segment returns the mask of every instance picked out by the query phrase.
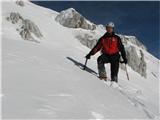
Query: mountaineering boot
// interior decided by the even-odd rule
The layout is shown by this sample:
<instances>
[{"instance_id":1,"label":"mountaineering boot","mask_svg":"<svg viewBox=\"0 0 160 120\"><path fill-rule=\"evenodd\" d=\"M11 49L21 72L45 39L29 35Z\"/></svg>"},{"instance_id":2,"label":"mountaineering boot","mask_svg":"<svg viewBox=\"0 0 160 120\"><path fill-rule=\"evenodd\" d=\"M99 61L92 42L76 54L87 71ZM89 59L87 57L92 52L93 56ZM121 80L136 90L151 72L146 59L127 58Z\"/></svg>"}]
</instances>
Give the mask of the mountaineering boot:
<instances>
[{"instance_id":1,"label":"mountaineering boot","mask_svg":"<svg viewBox=\"0 0 160 120\"><path fill-rule=\"evenodd\" d=\"M101 76L99 76L99 79L102 80L107 81L107 77Z\"/></svg>"},{"instance_id":2,"label":"mountaineering boot","mask_svg":"<svg viewBox=\"0 0 160 120\"><path fill-rule=\"evenodd\" d=\"M107 78L105 69L104 64L99 64L101 65L98 65L99 79L102 80L107 81Z\"/></svg>"}]
</instances>

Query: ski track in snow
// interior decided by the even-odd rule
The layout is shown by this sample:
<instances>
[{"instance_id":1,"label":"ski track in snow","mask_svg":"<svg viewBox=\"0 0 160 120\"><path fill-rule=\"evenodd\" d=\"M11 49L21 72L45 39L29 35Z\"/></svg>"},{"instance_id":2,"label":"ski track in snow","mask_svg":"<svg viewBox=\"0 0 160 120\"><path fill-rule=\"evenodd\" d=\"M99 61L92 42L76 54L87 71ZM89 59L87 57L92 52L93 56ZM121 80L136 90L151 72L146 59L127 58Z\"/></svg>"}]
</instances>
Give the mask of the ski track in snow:
<instances>
[{"instance_id":1,"label":"ski track in snow","mask_svg":"<svg viewBox=\"0 0 160 120\"><path fill-rule=\"evenodd\" d=\"M137 95L132 93L127 90L125 90L121 85L119 89L118 87L119 92L127 98L131 103L131 104L140 109L145 113L147 117L151 119L155 118L155 116L151 113L152 112L148 110L148 109L143 102L141 102L139 98L138 99ZM136 93L139 94L139 93L140 92Z\"/></svg>"},{"instance_id":2,"label":"ski track in snow","mask_svg":"<svg viewBox=\"0 0 160 120\"><path fill-rule=\"evenodd\" d=\"M131 104L132 105L139 109L143 111L149 119L152 119L157 117L153 115L151 111L148 110L148 109L141 98L142 96L143 98L142 94L143 95L142 91L134 88L126 88L121 85L120 84L118 88L112 88L117 90L125 97L126 97ZM105 81L104 83L106 84Z\"/></svg>"}]
</instances>

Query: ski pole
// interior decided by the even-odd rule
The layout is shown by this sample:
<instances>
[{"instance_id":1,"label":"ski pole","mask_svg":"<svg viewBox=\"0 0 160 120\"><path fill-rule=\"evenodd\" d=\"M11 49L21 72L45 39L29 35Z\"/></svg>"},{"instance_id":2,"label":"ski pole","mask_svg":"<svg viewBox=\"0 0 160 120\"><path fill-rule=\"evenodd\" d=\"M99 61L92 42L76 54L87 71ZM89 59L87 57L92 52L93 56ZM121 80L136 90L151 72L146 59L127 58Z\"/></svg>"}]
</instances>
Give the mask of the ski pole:
<instances>
[{"instance_id":1,"label":"ski pole","mask_svg":"<svg viewBox=\"0 0 160 120\"><path fill-rule=\"evenodd\" d=\"M129 77L126 64L125 65L125 69L127 77L128 81L129 79Z\"/></svg>"},{"instance_id":2,"label":"ski pole","mask_svg":"<svg viewBox=\"0 0 160 120\"><path fill-rule=\"evenodd\" d=\"M88 59L86 57L85 65L84 63L83 70L87 69L86 68L86 67Z\"/></svg>"},{"instance_id":3,"label":"ski pole","mask_svg":"<svg viewBox=\"0 0 160 120\"><path fill-rule=\"evenodd\" d=\"M129 79L129 74L128 73L126 63L125 65L125 69L127 77L128 81ZM121 64L125 62L121 61L120 61Z\"/></svg>"}]
</instances>

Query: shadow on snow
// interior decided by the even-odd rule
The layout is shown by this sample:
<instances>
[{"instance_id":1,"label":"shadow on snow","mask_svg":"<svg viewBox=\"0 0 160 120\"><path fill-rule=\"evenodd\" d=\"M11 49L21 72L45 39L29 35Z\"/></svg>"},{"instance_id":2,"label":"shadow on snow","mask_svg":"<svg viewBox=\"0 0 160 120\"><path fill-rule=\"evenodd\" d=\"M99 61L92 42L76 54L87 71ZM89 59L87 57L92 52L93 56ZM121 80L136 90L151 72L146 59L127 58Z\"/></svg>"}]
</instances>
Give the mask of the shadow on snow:
<instances>
[{"instance_id":1,"label":"shadow on snow","mask_svg":"<svg viewBox=\"0 0 160 120\"><path fill-rule=\"evenodd\" d=\"M82 70L83 70L84 64L81 63L74 59L70 57L65 57L72 62L78 67ZM97 76L97 72L96 72L90 68L86 66L85 72L86 71L91 74Z\"/></svg>"}]
</instances>

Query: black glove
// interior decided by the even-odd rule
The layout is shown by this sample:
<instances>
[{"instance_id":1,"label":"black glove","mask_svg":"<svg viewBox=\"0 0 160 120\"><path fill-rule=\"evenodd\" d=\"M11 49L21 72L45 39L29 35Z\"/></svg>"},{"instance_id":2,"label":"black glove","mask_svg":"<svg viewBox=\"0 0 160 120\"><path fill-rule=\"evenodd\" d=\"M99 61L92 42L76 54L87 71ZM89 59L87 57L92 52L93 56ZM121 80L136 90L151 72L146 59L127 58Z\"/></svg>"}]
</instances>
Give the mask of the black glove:
<instances>
[{"instance_id":1,"label":"black glove","mask_svg":"<svg viewBox=\"0 0 160 120\"><path fill-rule=\"evenodd\" d=\"M87 58L85 59L90 59L91 55L89 54L88 53L85 57Z\"/></svg>"},{"instance_id":2,"label":"black glove","mask_svg":"<svg viewBox=\"0 0 160 120\"><path fill-rule=\"evenodd\" d=\"M120 63L123 63L127 64L128 63L127 59L122 60L124 61L120 61Z\"/></svg>"},{"instance_id":3,"label":"black glove","mask_svg":"<svg viewBox=\"0 0 160 120\"><path fill-rule=\"evenodd\" d=\"M127 60L127 59L124 59L123 61L126 65L128 61Z\"/></svg>"}]
</instances>

